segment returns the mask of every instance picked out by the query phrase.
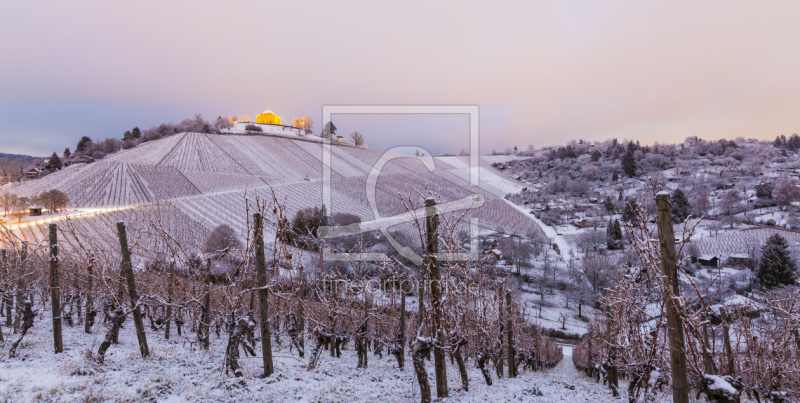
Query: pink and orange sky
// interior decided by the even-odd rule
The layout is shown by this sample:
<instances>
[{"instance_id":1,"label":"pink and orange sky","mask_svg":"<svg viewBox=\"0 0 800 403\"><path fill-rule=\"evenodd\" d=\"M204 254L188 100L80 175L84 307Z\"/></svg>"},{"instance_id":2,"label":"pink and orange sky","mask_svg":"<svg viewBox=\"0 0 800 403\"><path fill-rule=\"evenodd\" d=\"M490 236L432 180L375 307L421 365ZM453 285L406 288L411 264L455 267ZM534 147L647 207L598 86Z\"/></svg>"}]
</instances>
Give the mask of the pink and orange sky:
<instances>
[{"instance_id":1,"label":"pink and orange sky","mask_svg":"<svg viewBox=\"0 0 800 403\"><path fill-rule=\"evenodd\" d=\"M757 137L767 139L800 131L800 2L794 1L405 1L401 2L337 1L87 1L2 2L0 15L0 151L42 155L74 146L81 134L95 138L118 137L135 125L145 128L166 121L178 121L199 112L206 116L255 114L269 107L285 119L308 114L320 125L322 104L464 104L480 106L482 150L562 144L571 139L603 140L611 137L636 139L646 143L680 141L691 134L707 138ZM372 148L420 144L438 152L456 152L465 147L466 122L463 118L378 120L342 117L342 131L361 130Z\"/></svg>"}]
</instances>

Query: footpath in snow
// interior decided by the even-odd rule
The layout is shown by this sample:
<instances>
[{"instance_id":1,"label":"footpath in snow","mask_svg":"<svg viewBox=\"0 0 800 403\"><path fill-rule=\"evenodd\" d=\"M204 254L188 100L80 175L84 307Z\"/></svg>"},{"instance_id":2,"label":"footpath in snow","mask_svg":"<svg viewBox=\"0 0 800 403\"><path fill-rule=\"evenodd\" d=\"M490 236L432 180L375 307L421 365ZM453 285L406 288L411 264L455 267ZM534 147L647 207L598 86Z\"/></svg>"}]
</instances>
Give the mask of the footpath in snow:
<instances>
[{"instance_id":1,"label":"footpath in snow","mask_svg":"<svg viewBox=\"0 0 800 403\"><path fill-rule=\"evenodd\" d=\"M557 234L557 231L553 228L547 225L527 209L515 204L508 200L502 199L508 204L519 211L523 213L533 221L537 223L548 238L552 239L555 244L558 245L562 257L567 258L572 255L572 248L568 241L562 236Z\"/></svg>"}]
</instances>

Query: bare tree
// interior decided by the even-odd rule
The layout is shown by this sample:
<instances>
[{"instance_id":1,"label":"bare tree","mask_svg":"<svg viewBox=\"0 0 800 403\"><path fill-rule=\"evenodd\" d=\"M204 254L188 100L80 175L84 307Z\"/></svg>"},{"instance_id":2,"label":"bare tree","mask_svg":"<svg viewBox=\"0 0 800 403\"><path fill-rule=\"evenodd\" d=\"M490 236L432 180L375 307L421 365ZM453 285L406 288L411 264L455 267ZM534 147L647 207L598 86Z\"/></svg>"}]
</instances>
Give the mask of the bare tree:
<instances>
[{"instance_id":1,"label":"bare tree","mask_svg":"<svg viewBox=\"0 0 800 403\"><path fill-rule=\"evenodd\" d=\"M778 203L778 205L786 208L793 202L800 200L800 188L798 188L798 180L789 177L783 174L777 181L773 190L772 195L773 199Z\"/></svg>"},{"instance_id":2,"label":"bare tree","mask_svg":"<svg viewBox=\"0 0 800 403\"><path fill-rule=\"evenodd\" d=\"M533 251L533 249L529 243L519 236L512 236L500 241L499 248L505 257L506 255L511 261L517 272L520 273L522 265L527 265Z\"/></svg>"},{"instance_id":3,"label":"bare tree","mask_svg":"<svg viewBox=\"0 0 800 403\"><path fill-rule=\"evenodd\" d=\"M10 212L14 210L18 203L18 198L15 194L5 190L0 193L0 207L3 208L6 215Z\"/></svg>"},{"instance_id":4,"label":"bare tree","mask_svg":"<svg viewBox=\"0 0 800 403\"><path fill-rule=\"evenodd\" d=\"M610 284L613 274L613 265L607 256L591 255L582 259L582 270L592 287L592 292L596 293Z\"/></svg>"},{"instance_id":5,"label":"bare tree","mask_svg":"<svg viewBox=\"0 0 800 403\"><path fill-rule=\"evenodd\" d=\"M606 236L605 232L594 229L589 229L578 235L577 243L579 247L584 254L588 254L591 252L597 252L601 248L606 245Z\"/></svg>"},{"instance_id":6,"label":"bare tree","mask_svg":"<svg viewBox=\"0 0 800 403\"><path fill-rule=\"evenodd\" d=\"M51 190L43 192L38 196L37 200L51 213L55 212L59 209L64 207L68 204L70 200L68 196L64 193L59 190L55 189L51 189Z\"/></svg>"},{"instance_id":7,"label":"bare tree","mask_svg":"<svg viewBox=\"0 0 800 403\"><path fill-rule=\"evenodd\" d=\"M363 146L364 144L364 137L360 132L356 131L355 131L350 134L351 138L355 146Z\"/></svg>"},{"instance_id":8,"label":"bare tree","mask_svg":"<svg viewBox=\"0 0 800 403\"><path fill-rule=\"evenodd\" d=\"M209 253L218 258L234 249L241 248L242 244L234 230L228 224L220 224L209 233L203 245L203 250L205 253Z\"/></svg>"}]
</instances>

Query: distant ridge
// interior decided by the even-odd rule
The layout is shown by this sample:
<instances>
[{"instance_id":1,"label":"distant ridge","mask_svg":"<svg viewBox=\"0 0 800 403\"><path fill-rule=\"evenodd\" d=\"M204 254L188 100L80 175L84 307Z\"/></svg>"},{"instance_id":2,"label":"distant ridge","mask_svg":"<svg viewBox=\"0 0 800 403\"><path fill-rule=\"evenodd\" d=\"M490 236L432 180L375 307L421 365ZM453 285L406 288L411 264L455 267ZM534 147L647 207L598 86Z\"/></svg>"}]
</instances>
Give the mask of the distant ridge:
<instances>
[{"instance_id":1,"label":"distant ridge","mask_svg":"<svg viewBox=\"0 0 800 403\"><path fill-rule=\"evenodd\" d=\"M41 157L36 157L28 155L12 154L4 153L0 153L0 158L6 158L14 160L23 160L26 162L30 163Z\"/></svg>"}]
</instances>

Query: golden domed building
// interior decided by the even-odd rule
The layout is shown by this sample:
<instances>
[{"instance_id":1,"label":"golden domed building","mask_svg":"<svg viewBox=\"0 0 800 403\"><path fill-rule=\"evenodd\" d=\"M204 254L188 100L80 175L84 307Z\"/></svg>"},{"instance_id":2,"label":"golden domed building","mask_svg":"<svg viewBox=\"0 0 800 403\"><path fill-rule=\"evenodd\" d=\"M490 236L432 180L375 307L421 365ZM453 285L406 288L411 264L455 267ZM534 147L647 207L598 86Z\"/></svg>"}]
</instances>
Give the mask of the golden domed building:
<instances>
[{"instance_id":1,"label":"golden domed building","mask_svg":"<svg viewBox=\"0 0 800 403\"><path fill-rule=\"evenodd\" d=\"M275 114L268 108L267 110L260 114L256 115L256 124L262 124L281 125L281 118Z\"/></svg>"}]
</instances>

